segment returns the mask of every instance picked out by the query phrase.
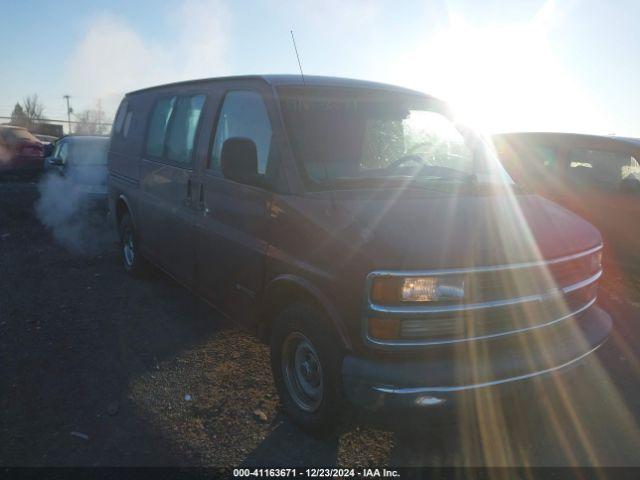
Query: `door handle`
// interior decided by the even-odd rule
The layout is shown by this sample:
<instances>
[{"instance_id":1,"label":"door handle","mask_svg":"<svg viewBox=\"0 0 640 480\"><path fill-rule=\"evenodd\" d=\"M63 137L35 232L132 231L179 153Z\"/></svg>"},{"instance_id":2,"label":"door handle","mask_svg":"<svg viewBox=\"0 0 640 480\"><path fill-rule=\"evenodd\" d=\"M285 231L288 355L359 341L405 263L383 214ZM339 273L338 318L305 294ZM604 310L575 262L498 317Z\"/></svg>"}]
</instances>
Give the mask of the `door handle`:
<instances>
[{"instance_id":1,"label":"door handle","mask_svg":"<svg viewBox=\"0 0 640 480\"><path fill-rule=\"evenodd\" d=\"M199 186L198 203L200 209L203 213L203 215L208 215L210 210L209 209L206 205L205 201L204 192L204 184L200 182Z\"/></svg>"},{"instance_id":2,"label":"door handle","mask_svg":"<svg viewBox=\"0 0 640 480\"><path fill-rule=\"evenodd\" d=\"M191 178L187 178L186 191L186 196L184 200L184 204L187 206L192 206L193 202L192 201L192 182Z\"/></svg>"}]
</instances>

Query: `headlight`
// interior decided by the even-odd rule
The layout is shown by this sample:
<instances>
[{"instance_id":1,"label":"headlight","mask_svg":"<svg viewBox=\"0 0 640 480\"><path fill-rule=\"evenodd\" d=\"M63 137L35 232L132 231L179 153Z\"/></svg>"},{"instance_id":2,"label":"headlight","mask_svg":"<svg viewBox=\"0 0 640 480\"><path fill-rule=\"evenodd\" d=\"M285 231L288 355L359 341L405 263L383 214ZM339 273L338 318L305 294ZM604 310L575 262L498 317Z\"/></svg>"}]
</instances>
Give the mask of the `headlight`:
<instances>
[{"instance_id":1,"label":"headlight","mask_svg":"<svg viewBox=\"0 0 640 480\"><path fill-rule=\"evenodd\" d=\"M372 286L371 295L372 301L377 304L396 304L406 302L420 302L451 301L463 299L465 295L464 279L456 277L424 276L426 277L380 277L375 279Z\"/></svg>"}]
</instances>

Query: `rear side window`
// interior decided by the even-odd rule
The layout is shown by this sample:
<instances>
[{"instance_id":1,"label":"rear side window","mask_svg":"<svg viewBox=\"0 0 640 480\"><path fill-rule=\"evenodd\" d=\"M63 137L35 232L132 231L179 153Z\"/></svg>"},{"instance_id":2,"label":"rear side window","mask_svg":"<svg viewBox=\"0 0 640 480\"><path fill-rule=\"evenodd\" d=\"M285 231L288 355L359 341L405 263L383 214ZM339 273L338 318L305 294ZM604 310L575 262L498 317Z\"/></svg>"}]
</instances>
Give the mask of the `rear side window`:
<instances>
[{"instance_id":1,"label":"rear side window","mask_svg":"<svg viewBox=\"0 0 640 480\"><path fill-rule=\"evenodd\" d=\"M114 122L113 127L114 133L118 134L122 131L124 119L128 109L128 103L125 99L121 104L117 112Z\"/></svg>"},{"instance_id":2,"label":"rear side window","mask_svg":"<svg viewBox=\"0 0 640 480\"><path fill-rule=\"evenodd\" d=\"M256 145L258 158L258 172L263 175L266 171L270 152L272 133L272 129L265 105L259 93L247 90L230 91L226 96L220 113L211 154L210 169L220 171L220 157L224 141L233 137L245 137L253 140Z\"/></svg>"},{"instance_id":3,"label":"rear side window","mask_svg":"<svg viewBox=\"0 0 640 480\"><path fill-rule=\"evenodd\" d=\"M126 115L122 129L122 135L125 139L128 137L131 126L132 118L133 113L130 110Z\"/></svg>"},{"instance_id":4,"label":"rear side window","mask_svg":"<svg viewBox=\"0 0 640 480\"><path fill-rule=\"evenodd\" d=\"M205 95L197 95L195 96L178 98L171 121L166 146L166 158L170 161L183 164L187 164L191 162L193 147L199 121L205 99Z\"/></svg>"},{"instance_id":5,"label":"rear side window","mask_svg":"<svg viewBox=\"0 0 640 480\"><path fill-rule=\"evenodd\" d=\"M146 151L149 156L158 157L162 157L163 155L165 137L169 121L176 101L176 97L172 97L159 100L153 109L148 132Z\"/></svg>"}]
</instances>

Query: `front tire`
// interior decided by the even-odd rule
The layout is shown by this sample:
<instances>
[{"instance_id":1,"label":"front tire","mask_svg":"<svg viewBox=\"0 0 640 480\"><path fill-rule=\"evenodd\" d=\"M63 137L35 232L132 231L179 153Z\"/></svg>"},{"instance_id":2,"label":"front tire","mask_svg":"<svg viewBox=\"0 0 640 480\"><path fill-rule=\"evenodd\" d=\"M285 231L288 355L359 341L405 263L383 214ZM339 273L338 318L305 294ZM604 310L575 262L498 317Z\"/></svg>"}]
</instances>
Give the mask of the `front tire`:
<instances>
[{"instance_id":1,"label":"front tire","mask_svg":"<svg viewBox=\"0 0 640 480\"><path fill-rule=\"evenodd\" d=\"M303 303L297 303L285 308L275 320L271 338L271 366L277 390L284 410L301 429L316 435L326 435L335 430L342 416L345 404L342 393L341 368L343 354L336 339L327 329L328 324L319 310L313 306Z\"/></svg>"},{"instance_id":2,"label":"front tire","mask_svg":"<svg viewBox=\"0 0 640 480\"><path fill-rule=\"evenodd\" d=\"M119 229L120 237L120 249L122 261L125 271L135 277L141 277L145 270L145 265L144 260L140 254L139 247L138 238L132 221L130 216L127 212L121 220Z\"/></svg>"}]
</instances>

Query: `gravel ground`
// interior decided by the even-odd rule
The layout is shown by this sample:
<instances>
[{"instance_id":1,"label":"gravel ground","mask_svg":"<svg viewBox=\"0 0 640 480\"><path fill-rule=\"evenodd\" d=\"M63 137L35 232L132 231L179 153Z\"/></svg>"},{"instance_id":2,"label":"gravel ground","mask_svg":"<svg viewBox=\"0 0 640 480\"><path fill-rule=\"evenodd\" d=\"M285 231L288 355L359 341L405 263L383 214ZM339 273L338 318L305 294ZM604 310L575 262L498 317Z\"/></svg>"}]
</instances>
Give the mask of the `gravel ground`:
<instances>
[{"instance_id":1,"label":"gravel ground","mask_svg":"<svg viewBox=\"0 0 640 480\"><path fill-rule=\"evenodd\" d=\"M56 243L51 233L38 222L33 209L39 193L34 182L7 180L0 182L0 433L0 465L113 465L288 465L640 465L638 418L640 410L639 380L640 300L638 272L611 268L602 290L601 302L614 316L617 331L593 360L576 371L571 380L519 393L505 401L482 397L475 412L461 411L456 423L444 424L427 417L363 418L345 425L336 437L320 440L300 432L280 413L269 367L267 348L239 329L221 319L206 304L158 272L141 281L127 277L119 265L115 245L93 255L75 255Z\"/></svg>"}]
</instances>

